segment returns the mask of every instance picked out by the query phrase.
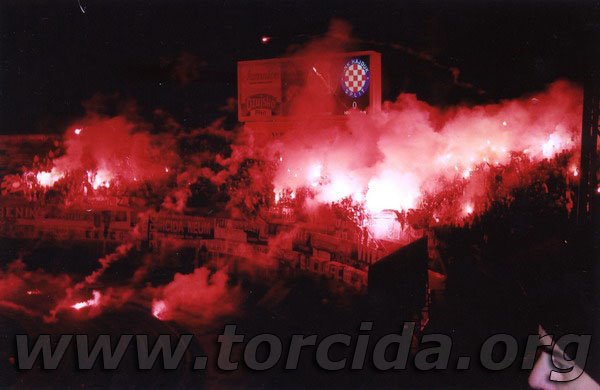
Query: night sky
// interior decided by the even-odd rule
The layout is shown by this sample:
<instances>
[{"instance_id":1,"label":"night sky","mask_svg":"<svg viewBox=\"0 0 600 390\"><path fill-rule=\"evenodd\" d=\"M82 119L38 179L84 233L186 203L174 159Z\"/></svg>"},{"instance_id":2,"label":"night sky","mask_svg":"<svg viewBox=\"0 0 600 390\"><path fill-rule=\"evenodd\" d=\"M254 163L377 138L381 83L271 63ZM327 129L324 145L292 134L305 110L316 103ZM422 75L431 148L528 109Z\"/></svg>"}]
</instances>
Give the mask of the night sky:
<instances>
[{"instance_id":1,"label":"night sky","mask_svg":"<svg viewBox=\"0 0 600 390\"><path fill-rule=\"evenodd\" d=\"M451 1L447 2L319 1L158 1L57 0L49 1L17 0L0 2L0 133L62 133L64 126L85 114L84 103L95 96L110 96L113 100L136 103L142 116L151 116L156 108L169 112L183 126L191 128L203 126L222 114L227 99L236 95L236 60L279 57L289 50L325 34L333 17L347 21L353 27L354 49L376 50L383 54L383 99L392 100L401 92L416 93L420 99L442 106L491 102L532 92L559 78L566 78L581 83L595 56L591 49L598 47L599 2L568 1L560 2ZM459 83L454 83L451 68L460 69ZM272 37L268 45L260 44L263 34Z\"/></svg>"}]
</instances>

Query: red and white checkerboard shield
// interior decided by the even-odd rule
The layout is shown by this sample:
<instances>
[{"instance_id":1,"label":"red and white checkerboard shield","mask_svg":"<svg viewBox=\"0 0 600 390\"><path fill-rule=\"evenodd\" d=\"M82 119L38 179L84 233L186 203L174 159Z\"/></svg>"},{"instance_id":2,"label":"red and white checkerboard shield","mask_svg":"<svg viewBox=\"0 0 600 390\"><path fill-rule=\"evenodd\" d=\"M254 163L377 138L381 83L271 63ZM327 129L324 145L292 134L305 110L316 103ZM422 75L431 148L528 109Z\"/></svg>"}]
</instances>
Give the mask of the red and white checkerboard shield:
<instances>
[{"instance_id":1,"label":"red and white checkerboard shield","mask_svg":"<svg viewBox=\"0 0 600 390\"><path fill-rule=\"evenodd\" d=\"M350 97L357 98L363 95L367 91L370 77L369 70L365 62L359 59L353 59L348 61L344 67L344 71L342 79L342 86L345 93Z\"/></svg>"}]
</instances>

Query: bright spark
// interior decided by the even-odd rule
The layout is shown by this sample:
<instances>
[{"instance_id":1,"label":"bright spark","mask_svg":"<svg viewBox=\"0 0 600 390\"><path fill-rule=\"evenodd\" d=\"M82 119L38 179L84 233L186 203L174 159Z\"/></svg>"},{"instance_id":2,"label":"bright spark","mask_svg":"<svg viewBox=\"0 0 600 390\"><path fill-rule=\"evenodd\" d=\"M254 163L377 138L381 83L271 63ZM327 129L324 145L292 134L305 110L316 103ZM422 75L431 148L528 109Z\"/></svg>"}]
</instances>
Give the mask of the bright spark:
<instances>
[{"instance_id":1,"label":"bright spark","mask_svg":"<svg viewBox=\"0 0 600 390\"><path fill-rule=\"evenodd\" d=\"M167 309L166 304L163 300L158 300L160 301L154 301L152 304L152 312L153 316L160 320L164 319L164 314L166 310Z\"/></svg>"},{"instance_id":2,"label":"bright spark","mask_svg":"<svg viewBox=\"0 0 600 390\"><path fill-rule=\"evenodd\" d=\"M99 291L94 290L92 293L93 294L93 298L89 299L90 300L80 302L70 306L76 310L79 310L83 308L93 306L97 306L100 302L101 295Z\"/></svg>"}]
</instances>

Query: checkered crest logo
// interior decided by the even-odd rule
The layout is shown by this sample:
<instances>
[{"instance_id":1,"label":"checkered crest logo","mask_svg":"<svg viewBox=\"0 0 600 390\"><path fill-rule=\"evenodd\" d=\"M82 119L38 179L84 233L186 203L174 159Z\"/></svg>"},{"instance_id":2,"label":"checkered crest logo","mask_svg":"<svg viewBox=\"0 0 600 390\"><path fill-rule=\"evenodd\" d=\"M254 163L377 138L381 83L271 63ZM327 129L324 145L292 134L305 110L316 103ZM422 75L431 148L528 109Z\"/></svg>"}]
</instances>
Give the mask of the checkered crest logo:
<instances>
[{"instance_id":1,"label":"checkered crest logo","mask_svg":"<svg viewBox=\"0 0 600 390\"><path fill-rule=\"evenodd\" d=\"M370 78L370 72L368 67L364 61L358 58L354 58L345 63L341 85L344 93L350 97L355 98L359 98L368 90Z\"/></svg>"}]
</instances>

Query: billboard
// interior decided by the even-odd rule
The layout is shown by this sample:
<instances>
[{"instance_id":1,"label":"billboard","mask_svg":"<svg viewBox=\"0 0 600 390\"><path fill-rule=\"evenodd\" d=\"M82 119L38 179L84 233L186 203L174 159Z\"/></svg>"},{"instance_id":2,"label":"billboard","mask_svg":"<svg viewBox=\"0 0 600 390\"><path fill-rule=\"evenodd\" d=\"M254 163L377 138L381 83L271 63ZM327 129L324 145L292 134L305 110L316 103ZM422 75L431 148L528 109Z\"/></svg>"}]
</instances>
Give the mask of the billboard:
<instances>
[{"instance_id":1,"label":"billboard","mask_svg":"<svg viewBox=\"0 0 600 390\"><path fill-rule=\"evenodd\" d=\"M295 116L306 114L329 116L342 116L353 110L368 112L379 110L381 103L381 54L371 51L336 54L315 59L301 57L246 61L238 61L238 119L242 122L270 122L289 119Z\"/></svg>"}]
</instances>

